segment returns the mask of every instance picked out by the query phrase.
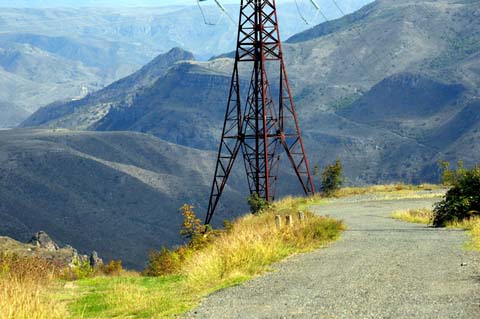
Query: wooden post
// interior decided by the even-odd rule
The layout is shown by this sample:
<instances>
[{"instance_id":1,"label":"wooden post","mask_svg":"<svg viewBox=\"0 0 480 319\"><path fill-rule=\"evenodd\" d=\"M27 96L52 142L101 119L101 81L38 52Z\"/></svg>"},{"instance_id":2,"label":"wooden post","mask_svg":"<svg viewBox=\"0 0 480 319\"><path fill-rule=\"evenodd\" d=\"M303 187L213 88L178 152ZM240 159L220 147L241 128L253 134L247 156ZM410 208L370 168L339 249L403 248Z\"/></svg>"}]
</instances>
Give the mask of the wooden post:
<instances>
[{"instance_id":1,"label":"wooden post","mask_svg":"<svg viewBox=\"0 0 480 319\"><path fill-rule=\"evenodd\" d=\"M294 226L293 225L293 220L292 215L287 215L286 218L286 225L290 227Z\"/></svg>"},{"instance_id":2,"label":"wooden post","mask_svg":"<svg viewBox=\"0 0 480 319\"><path fill-rule=\"evenodd\" d=\"M298 218L300 222L304 222L305 218L305 215L303 211L299 211L298 214Z\"/></svg>"},{"instance_id":3,"label":"wooden post","mask_svg":"<svg viewBox=\"0 0 480 319\"><path fill-rule=\"evenodd\" d=\"M282 225L281 221L281 217L280 215L276 215L275 218L275 224L277 229L281 229L282 226L281 223Z\"/></svg>"}]
</instances>

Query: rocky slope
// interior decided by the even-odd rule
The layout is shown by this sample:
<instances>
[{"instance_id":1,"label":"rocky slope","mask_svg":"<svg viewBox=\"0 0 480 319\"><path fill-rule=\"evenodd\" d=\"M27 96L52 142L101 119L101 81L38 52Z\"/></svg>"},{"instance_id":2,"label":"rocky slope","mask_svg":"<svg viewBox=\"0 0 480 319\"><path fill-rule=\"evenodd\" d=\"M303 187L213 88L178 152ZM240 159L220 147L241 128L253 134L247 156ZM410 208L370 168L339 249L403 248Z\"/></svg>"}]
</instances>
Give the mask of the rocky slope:
<instances>
[{"instance_id":1,"label":"rocky slope","mask_svg":"<svg viewBox=\"0 0 480 319\"><path fill-rule=\"evenodd\" d=\"M79 262L89 262L92 267L98 266L104 262L95 251L91 252L90 256L79 254L77 250L69 245L61 247L44 231L39 231L33 235L33 236L28 242L24 243L5 236L0 236L0 253L12 254L20 256L34 256L48 260L61 267L72 267Z\"/></svg>"},{"instance_id":2,"label":"rocky slope","mask_svg":"<svg viewBox=\"0 0 480 319\"><path fill-rule=\"evenodd\" d=\"M480 51L480 2L444 0L439 1L379 0L344 18L317 26L293 37L285 45L286 62L308 151L312 161L323 165L339 157L344 163L349 182L358 184L399 181L409 182L436 181L438 173L436 162L440 159L452 161L463 159L469 164L479 161L480 155L479 143L470 143L478 137L478 109L480 73L479 65ZM232 65L232 59L224 57L205 62L186 61L174 65L147 89L139 91L135 96L101 109L102 116L89 119L91 106L98 103L94 100L84 99L66 116L43 116L40 121L32 123L39 115L61 109L66 105L53 105L37 113L25 125L40 125L51 127L87 128L93 130L133 130L151 133L169 141L197 148L215 150L223 118Z\"/></svg>"}]
</instances>

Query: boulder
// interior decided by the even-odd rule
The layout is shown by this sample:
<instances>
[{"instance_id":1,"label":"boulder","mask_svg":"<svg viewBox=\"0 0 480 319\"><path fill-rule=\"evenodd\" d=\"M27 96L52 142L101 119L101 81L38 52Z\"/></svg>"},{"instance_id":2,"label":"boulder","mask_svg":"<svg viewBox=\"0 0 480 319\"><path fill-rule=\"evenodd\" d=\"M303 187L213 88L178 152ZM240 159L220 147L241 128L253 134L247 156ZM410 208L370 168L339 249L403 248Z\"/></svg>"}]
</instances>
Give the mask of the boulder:
<instances>
[{"instance_id":1,"label":"boulder","mask_svg":"<svg viewBox=\"0 0 480 319\"><path fill-rule=\"evenodd\" d=\"M97 252L95 251L93 251L90 256L89 261L90 259L90 264L92 268L95 268L103 265L103 260L99 257Z\"/></svg>"},{"instance_id":2,"label":"boulder","mask_svg":"<svg viewBox=\"0 0 480 319\"><path fill-rule=\"evenodd\" d=\"M58 244L53 241L46 232L42 231L38 231L32 238L28 243L48 251L55 251L59 250L59 248Z\"/></svg>"}]
</instances>

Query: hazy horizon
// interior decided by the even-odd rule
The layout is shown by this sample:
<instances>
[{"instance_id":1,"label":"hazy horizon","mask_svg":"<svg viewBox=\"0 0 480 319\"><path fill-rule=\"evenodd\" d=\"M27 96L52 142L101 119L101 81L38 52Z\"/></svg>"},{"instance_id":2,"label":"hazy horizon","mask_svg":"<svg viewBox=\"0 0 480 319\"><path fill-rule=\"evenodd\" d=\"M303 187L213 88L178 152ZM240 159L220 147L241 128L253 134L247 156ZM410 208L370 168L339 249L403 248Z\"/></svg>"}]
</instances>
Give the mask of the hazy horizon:
<instances>
[{"instance_id":1,"label":"hazy horizon","mask_svg":"<svg viewBox=\"0 0 480 319\"><path fill-rule=\"evenodd\" d=\"M0 0L0 7L17 8L41 8L64 7L149 7L170 6L175 5L179 6L196 5L198 1L194 0L143 0L139 1L125 0ZM239 4L241 0L221 0L221 4ZM299 0L300 5L304 3L308 5L310 4L309 0ZM276 4L280 4L283 2L292 2L295 0L279 0ZM214 0L208 0L213 4ZM317 1L321 4L320 0Z\"/></svg>"},{"instance_id":2,"label":"hazy horizon","mask_svg":"<svg viewBox=\"0 0 480 319\"><path fill-rule=\"evenodd\" d=\"M92 0L48 0L44 1L40 0L0 0L0 7L23 8L38 8L61 7L143 7L147 6L151 7L158 6L165 6L178 5L182 6L189 5L196 5L196 0L145 0L141 1L121 0L102 0L98 1ZM240 0L222 0L222 3L229 4L239 3ZM290 3L290 0L286 1Z\"/></svg>"}]
</instances>

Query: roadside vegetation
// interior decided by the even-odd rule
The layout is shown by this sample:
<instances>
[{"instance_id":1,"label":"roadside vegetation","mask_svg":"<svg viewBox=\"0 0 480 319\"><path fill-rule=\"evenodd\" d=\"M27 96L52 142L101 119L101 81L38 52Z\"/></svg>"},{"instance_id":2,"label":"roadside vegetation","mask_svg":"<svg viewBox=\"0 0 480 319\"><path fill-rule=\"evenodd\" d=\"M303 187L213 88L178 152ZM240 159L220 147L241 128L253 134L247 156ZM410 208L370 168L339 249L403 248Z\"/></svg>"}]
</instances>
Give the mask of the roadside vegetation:
<instances>
[{"instance_id":1,"label":"roadside vegetation","mask_svg":"<svg viewBox=\"0 0 480 319\"><path fill-rule=\"evenodd\" d=\"M143 273L123 271L119 262L110 263L99 269L92 269L83 263L79 263L69 270L61 269L49 264L42 269L33 271L25 265L11 266L12 262L5 258L0 261L0 319L21 318L163 318L186 312L197 304L201 298L216 290L242 283L271 269L271 264L293 254L305 252L322 247L338 238L344 228L340 221L316 215L305 209L313 200L288 197L268 207L257 201L250 204L260 209L254 214L249 214L230 222L226 222L222 230L207 229L196 217L192 206L186 205L181 208L184 219L181 233L187 239L187 244L174 250L164 249L157 252L151 252L148 265ZM38 279L33 280L27 275L20 282L12 269L25 269L26 275L31 273L41 274ZM24 264L41 265L40 259L22 259ZM287 225L287 216L292 216L292 225ZM276 223L276 216L281 222L280 228Z\"/></svg>"},{"instance_id":2,"label":"roadside vegetation","mask_svg":"<svg viewBox=\"0 0 480 319\"><path fill-rule=\"evenodd\" d=\"M444 170L443 172L442 181L449 189L441 201L434 206L433 209L423 209L402 211L393 213L392 217L403 221L426 224L436 227L448 227L464 229L468 231L471 237L470 247L480 251L480 164L470 169L466 169L461 161L458 164L458 168L455 170L450 169L450 164L446 162L442 164Z\"/></svg>"},{"instance_id":3,"label":"roadside vegetation","mask_svg":"<svg viewBox=\"0 0 480 319\"><path fill-rule=\"evenodd\" d=\"M480 251L480 217L473 217L468 219L446 222L444 227L450 228L463 229L469 232L471 239L467 247ZM391 217L400 220L413 223L418 223L428 225L433 225L433 221L435 217L435 213L433 209L425 208L423 209L415 209L411 210L399 211L392 213Z\"/></svg>"},{"instance_id":4,"label":"roadside vegetation","mask_svg":"<svg viewBox=\"0 0 480 319\"><path fill-rule=\"evenodd\" d=\"M433 210L428 208L424 208L422 209L415 209L402 211L398 211L394 212L391 216L396 219L408 222L414 223L418 223L428 225L432 223L433 215Z\"/></svg>"},{"instance_id":5,"label":"roadside vegetation","mask_svg":"<svg viewBox=\"0 0 480 319\"><path fill-rule=\"evenodd\" d=\"M379 195L381 199L390 199L413 198L418 198L441 197L441 193L431 191L441 191L445 189L445 186L433 184L425 184L415 185L399 183L383 185L374 185L362 187L346 187L339 190L334 193L333 197L345 197L357 195Z\"/></svg>"}]
</instances>

